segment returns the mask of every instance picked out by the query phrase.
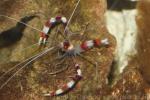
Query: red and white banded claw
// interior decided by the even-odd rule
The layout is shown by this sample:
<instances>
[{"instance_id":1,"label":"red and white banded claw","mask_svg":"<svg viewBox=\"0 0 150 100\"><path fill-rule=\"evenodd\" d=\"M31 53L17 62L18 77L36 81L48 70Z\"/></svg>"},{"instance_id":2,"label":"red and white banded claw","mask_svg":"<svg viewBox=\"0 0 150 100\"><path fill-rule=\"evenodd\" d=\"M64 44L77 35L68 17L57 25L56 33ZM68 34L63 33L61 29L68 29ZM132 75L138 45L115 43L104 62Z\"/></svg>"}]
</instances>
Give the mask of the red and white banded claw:
<instances>
[{"instance_id":1,"label":"red and white banded claw","mask_svg":"<svg viewBox=\"0 0 150 100\"><path fill-rule=\"evenodd\" d=\"M45 45L47 41L48 37L48 33L51 31L52 27L55 27L57 23L63 24L65 28L67 24L67 20L66 17L57 16L57 17L49 19L45 24L41 33L39 34L41 35L39 41L39 45L44 44Z\"/></svg>"},{"instance_id":2,"label":"red and white banded claw","mask_svg":"<svg viewBox=\"0 0 150 100\"><path fill-rule=\"evenodd\" d=\"M82 74L79 64L76 64L75 67L76 71L76 75L72 77L72 80L66 84L63 85L63 87L55 91L51 91L48 93L43 95L45 96L49 96L53 97L54 96L58 96L63 94L67 92L68 91L70 91L73 87L74 89L74 87L78 81L82 78Z\"/></svg>"},{"instance_id":3,"label":"red and white banded claw","mask_svg":"<svg viewBox=\"0 0 150 100\"><path fill-rule=\"evenodd\" d=\"M45 44L44 45L46 44L48 39L48 35L41 32L41 35L39 41L39 45Z\"/></svg>"},{"instance_id":4,"label":"red and white banded claw","mask_svg":"<svg viewBox=\"0 0 150 100\"><path fill-rule=\"evenodd\" d=\"M88 50L94 47L106 46L109 45L109 42L107 38L104 39L100 40L102 39L97 39L85 41L81 43L80 47L81 53L83 50L83 52Z\"/></svg>"},{"instance_id":5,"label":"red and white banded claw","mask_svg":"<svg viewBox=\"0 0 150 100\"><path fill-rule=\"evenodd\" d=\"M109 43L108 38L104 38L106 39L101 40L101 43L104 45L109 45Z\"/></svg>"}]
</instances>

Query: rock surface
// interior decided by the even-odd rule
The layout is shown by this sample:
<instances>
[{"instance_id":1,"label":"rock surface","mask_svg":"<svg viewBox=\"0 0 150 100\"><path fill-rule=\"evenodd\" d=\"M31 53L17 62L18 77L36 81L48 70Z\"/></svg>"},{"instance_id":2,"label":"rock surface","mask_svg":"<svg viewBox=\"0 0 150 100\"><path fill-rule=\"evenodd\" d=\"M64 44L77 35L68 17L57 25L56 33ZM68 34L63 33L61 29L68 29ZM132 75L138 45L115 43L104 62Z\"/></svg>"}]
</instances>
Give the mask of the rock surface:
<instances>
[{"instance_id":1,"label":"rock surface","mask_svg":"<svg viewBox=\"0 0 150 100\"><path fill-rule=\"evenodd\" d=\"M149 0L143 0L145 1L141 1L138 5L139 12L137 13L139 13L137 17L137 22L139 30L138 39L138 44L137 42L138 50L138 59L140 66L141 72L145 79L149 82L150 82L150 77L149 79L150 73L149 74L150 68L149 69L150 62L149 60L150 56L150 44L149 46L150 40L150 32L149 28L150 24L150 19L149 21L150 13L149 8L150 4Z\"/></svg>"},{"instance_id":2,"label":"rock surface","mask_svg":"<svg viewBox=\"0 0 150 100\"><path fill-rule=\"evenodd\" d=\"M150 95L149 78L149 50L149 18L149 11L150 3L148 0L144 0L138 3L137 9L138 11L137 21L138 29L137 49L138 55L131 56L127 66L119 76L112 86L108 85L108 75L111 79L110 73L112 70L111 66L114 59L114 54L116 46L116 42L114 37L107 31L104 13L106 12L106 0L82 0L74 15L68 27L74 32L87 34L86 41L87 39L102 38L108 38L110 42L110 48L96 48L82 54L84 58L85 56L89 61L85 60L80 57L75 57L75 60L81 64L81 69L83 73L83 78L72 91L65 95L58 97L52 99L56 100L93 100L106 99L110 100L115 99L130 99L135 100L139 99L144 100L149 99ZM18 23L14 20L18 19L19 20L27 16L34 15L39 16L34 18L26 23L32 27L37 28L36 30L31 28L27 27L20 33L23 33L19 40L16 41L10 45L5 45L6 41L1 38L0 39L0 43L4 43L0 50L0 75L7 71L14 66L23 60L40 52L45 49L39 49L37 44L39 37L39 32L42 28L47 19L59 15L66 16L68 20L77 2L69 0L62 0L58 2L58 0L20 0L22 1L14 0L1 0L0 5L0 37L2 37L3 32L14 28ZM42 93L61 87L64 83L71 80L67 77L74 74L73 66L69 67L69 69L62 73L53 76L49 75L50 72L55 71L55 67L51 66L60 61L52 61L58 55L50 53L48 54L35 61L29 65L21 71L6 85L0 91L0 96L1 100L48 100L52 98L43 97ZM9 73L4 77L0 79L0 86L16 71L24 65L21 65L14 70ZM73 61L71 59L67 58L65 63L70 63ZM15 19L9 18L1 15L7 15L13 17ZM90 62L97 63L97 66L93 66ZM79 43L83 40L79 40L77 36L77 42L74 43ZM88 29L84 30L87 23L89 23L87 28ZM50 42L54 39L50 38L48 42ZM10 32L21 32L17 30ZM132 31L136 32L135 30L130 29L132 33ZM59 68L65 66L58 66L58 70ZM110 33L115 32L116 31L110 31ZM116 30L116 27L111 30ZM55 30L51 33L55 33L56 29ZM123 38L122 33L120 36ZM115 37L119 36L115 34Z\"/></svg>"},{"instance_id":3,"label":"rock surface","mask_svg":"<svg viewBox=\"0 0 150 100\"><path fill-rule=\"evenodd\" d=\"M149 13L148 11L150 3L148 0L142 0L144 1L139 1L137 7L138 13L136 19L137 24L138 28L137 41L136 43L137 47L137 54L134 56L130 57L131 59L128 65L120 76L118 81L112 86L111 93L110 92L112 99L113 97L116 99L127 99L138 100L136 99L145 100L149 100L149 59L149 45L148 40L149 34L149 30L148 26L150 22L149 21Z\"/></svg>"},{"instance_id":4,"label":"rock surface","mask_svg":"<svg viewBox=\"0 0 150 100\"><path fill-rule=\"evenodd\" d=\"M87 34L88 39L101 38L108 38L110 42L111 47L107 48L94 49L83 54L84 56L92 62L98 64L96 67L89 63L85 60L81 59L81 57L74 58L79 62L80 62L84 77L75 88L72 92L61 97L53 98L56 100L64 100L68 99L72 100L97 99L108 94L109 87L108 85L108 77L113 59L116 42L113 36L109 34L105 26L105 21L104 14L106 10L106 0L82 0L70 23L69 27L72 31L82 33L85 25L89 23L88 27L84 34ZM52 71L53 68L46 64L51 64L52 60L56 55L53 55L49 53L47 55L34 62L29 65L19 73L4 87L0 91L0 98L3 100L45 100L49 99L42 96L42 93L56 88L61 87L61 85L69 80L68 75L72 75L73 66L66 71L56 76L52 76L48 74ZM12 4L11 0L4 0L0 2L0 9L5 13L1 13L10 16L17 19L20 19L25 16L35 14L39 16L39 17L32 20L27 23L31 26L35 27L41 31L43 25L47 19L59 15L66 16L68 20L77 2L69 0L62 0L58 2L58 0L23 0L19 2L16 0ZM20 40L12 46L6 47L0 49L1 53L0 52L1 60L0 71L1 75L16 64L21 61L36 53L40 52L37 45L31 47L31 44L37 43L39 36L39 32L28 27L27 26L23 34L24 34ZM16 22L6 18L2 17L0 18L1 22L1 32L11 28L11 27L15 26ZM1 85L15 71L11 72L0 81Z\"/></svg>"}]
</instances>

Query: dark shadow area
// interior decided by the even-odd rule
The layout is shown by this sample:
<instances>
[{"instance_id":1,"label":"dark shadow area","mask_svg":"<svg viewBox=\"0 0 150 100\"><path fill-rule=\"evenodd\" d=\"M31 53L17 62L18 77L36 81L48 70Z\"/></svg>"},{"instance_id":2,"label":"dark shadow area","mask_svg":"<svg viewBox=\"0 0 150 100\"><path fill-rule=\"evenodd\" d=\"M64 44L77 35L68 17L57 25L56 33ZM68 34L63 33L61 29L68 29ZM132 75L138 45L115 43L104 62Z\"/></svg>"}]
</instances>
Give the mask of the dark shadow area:
<instances>
[{"instance_id":1,"label":"dark shadow area","mask_svg":"<svg viewBox=\"0 0 150 100\"><path fill-rule=\"evenodd\" d=\"M129 9L127 10L131 9L135 9L136 7L137 1L123 0L107 0L107 6L108 10L122 11L124 9Z\"/></svg>"},{"instance_id":2,"label":"dark shadow area","mask_svg":"<svg viewBox=\"0 0 150 100\"><path fill-rule=\"evenodd\" d=\"M20 19L20 20L21 21L16 24L17 25L7 30L0 33L0 48L9 46L14 44L22 38L23 34L24 31L27 26L21 23L20 22L27 23L33 19L34 18L38 16L33 16L35 15L31 16L26 16Z\"/></svg>"},{"instance_id":3,"label":"dark shadow area","mask_svg":"<svg viewBox=\"0 0 150 100\"><path fill-rule=\"evenodd\" d=\"M112 63L110 73L109 71L108 80L108 84L111 86L113 83L115 76L115 72L117 63L118 62L114 60Z\"/></svg>"}]
</instances>

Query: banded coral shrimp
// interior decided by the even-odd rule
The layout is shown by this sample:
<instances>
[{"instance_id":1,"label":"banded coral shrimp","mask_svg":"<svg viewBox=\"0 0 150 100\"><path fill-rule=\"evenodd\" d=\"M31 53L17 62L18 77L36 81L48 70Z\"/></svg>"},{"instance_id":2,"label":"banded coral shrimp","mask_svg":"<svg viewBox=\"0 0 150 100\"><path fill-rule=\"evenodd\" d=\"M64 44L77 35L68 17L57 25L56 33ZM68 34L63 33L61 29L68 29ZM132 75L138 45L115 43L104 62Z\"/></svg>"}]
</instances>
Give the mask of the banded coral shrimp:
<instances>
[{"instance_id":1,"label":"banded coral shrimp","mask_svg":"<svg viewBox=\"0 0 150 100\"><path fill-rule=\"evenodd\" d=\"M56 55L56 59L52 59L51 63L50 63L51 65L53 63L55 64L50 66L53 66L53 69L58 67L57 65L61 65L61 68L63 64L64 66L64 59L72 59L73 64L71 64L71 66L74 66L76 70L75 69L76 74L71 77L73 79L62 87L62 88L55 91L53 91L47 94L44 95L47 96L56 96L66 93L66 91L68 91L72 89L78 81L82 78L82 74L79 64L75 61L73 60L77 57L76 56L80 55L82 59L81 53L86 51L90 49L95 47L99 47L104 46L104 47L109 45L108 39L107 38L105 39L97 39L89 40L82 42L81 40L81 44L74 46L69 40L65 40L58 45L58 51L59 53L58 58ZM48 28L47 26L47 22L45 25L43 29L43 32L41 34L41 38L39 39L39 43L41 46L41 41L43 41L42 44L43 42L44 46L48 38L47 34L50 29L51 31L51 29L55 24L56 23L60 22L64 24L62 25L66 25L66 18L64 17L55 17L57 18L53 18L48 21ZM57 71L49 74L51 75L55 75L62 72L63 71L64 71L64 69L59 71ZM69 34L70 33L68 29L64 35L65 35L65 36ZM56 60L57 60L61 63L54 63L55 61ZM70 62L66 64L70 66ZM67 67L65 69L69 67L67 65ZM85 57L84 60L86 59ZM65 18L65 22L64 20Z\"/></svg>"},{"instance_id":2,"label":"banded coral shrimp","mask_svg":"<svg viewBox=\"0 0 150 100\"><path fill-rule=\"evenodd\" d=\"M63 43L67 41L62 41L62 43L61 44L65 44L65 45L62 45L60 46L58 55L60 55L60 56L64 56L64 57L60 57L60 58L65 58L67 56L68 59L70 58L70 53L71 53L71 57L72 57L72 54L73 54L73 56L76 56L72 53L72 49L71 52L68 51L68 48L67 51L65 50L62 51L62 49L66 49L66 47L65 46L66 46L66 43ZM87 46L87 48L90 47L90 46L93 47L93 44L94 42L92 42L96 40L88 41L89 43L87 43L85 42L85 43L83 43L83 48L86 49L86 46ZM57 61L50 61L53 62L52 65L54 62L57 62L58 63L60 60L58 60L57 58L56 59ZM80 51L81 48L76 49L78 51L79 50ZM68 42L69 44L72 44L72 43ZM58 52L58 50L55 50L56 52ZM80 73L77 73L78 75L80 75ZM80 45L77 46L80 47ZM62 48L62 47L65 47L65 48ZM57 54L55 53L55 55ZM47 57L49 59L48 56ZM75 66L72 64L73 66ZM49 57L51 57L49 56ZM61 65L61 66L63 66ZM59 66L59 67L61 67ZM61 41L61 40L60 40ZM88 44L88 45L87 45ZM90 45L89 45L90 44ZM92 44L92 45L91 45ZM69 46L70 47L70 46ZM85 47L84 46L85 46ZM80 52L79 52L80 53ZM64 55L63 54L64 54ZM69 56L68 56L69 55ZM57 56L56 56L57 57ZM58 56L59 57L59 56ZM53 58L53 57L52 57ZM64 59L63 59L64 60ZM67 63L67 62L66 63ZM50 63L51 64L51 63ZM56 63L55 63L56 64Z\"/></svg>"}]
</instances>

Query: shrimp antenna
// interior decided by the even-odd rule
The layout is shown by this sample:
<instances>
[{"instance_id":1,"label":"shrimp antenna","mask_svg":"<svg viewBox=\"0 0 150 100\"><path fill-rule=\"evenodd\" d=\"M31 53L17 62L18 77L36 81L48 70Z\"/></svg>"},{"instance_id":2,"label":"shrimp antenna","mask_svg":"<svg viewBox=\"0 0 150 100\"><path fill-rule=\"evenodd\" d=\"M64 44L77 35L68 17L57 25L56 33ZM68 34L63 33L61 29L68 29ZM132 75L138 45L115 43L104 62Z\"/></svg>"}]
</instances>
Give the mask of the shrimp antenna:
<instances>
[{"instance_id":1,"label":"shrimp antenna","mask_svg":"<svg viewBox=\"0 0 150 100\"><path fill-rule=\"evenodd\" d=\"M10 77L9 77L7 81L5 81L0 87L0 91L6 84L7 86L7 84L11 79L15 77L15 75L16 75L23 69L31 63L36 60L42 56L46 54L50 51L54 49L54 47L50 47L52 48L49 48L44 51L38 55L34 57L33 58L33 59L28 62L24 65Z\"/></svg>"}]
</instances>

